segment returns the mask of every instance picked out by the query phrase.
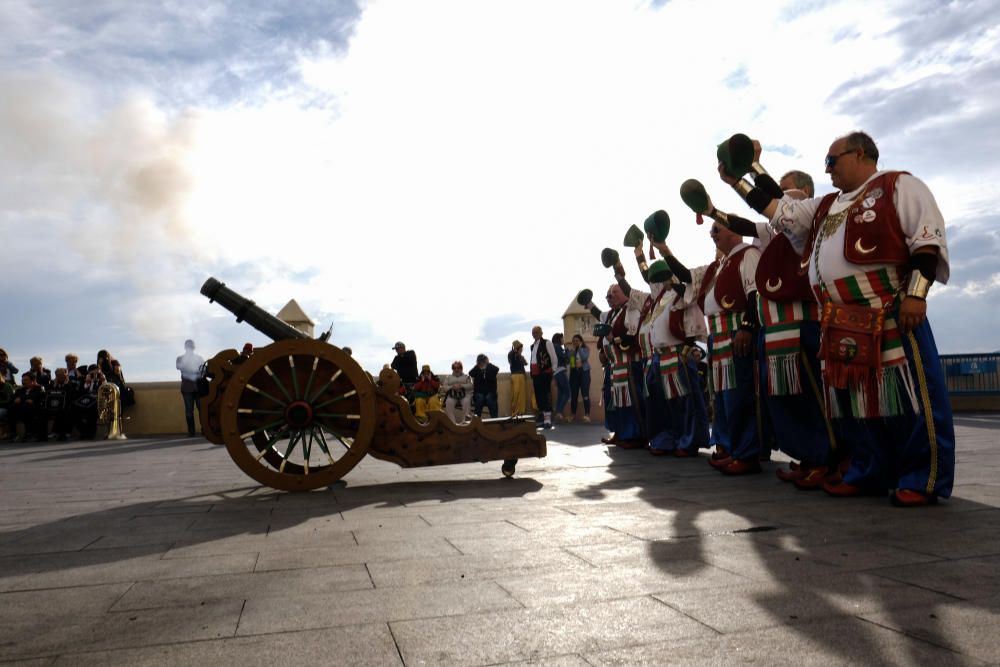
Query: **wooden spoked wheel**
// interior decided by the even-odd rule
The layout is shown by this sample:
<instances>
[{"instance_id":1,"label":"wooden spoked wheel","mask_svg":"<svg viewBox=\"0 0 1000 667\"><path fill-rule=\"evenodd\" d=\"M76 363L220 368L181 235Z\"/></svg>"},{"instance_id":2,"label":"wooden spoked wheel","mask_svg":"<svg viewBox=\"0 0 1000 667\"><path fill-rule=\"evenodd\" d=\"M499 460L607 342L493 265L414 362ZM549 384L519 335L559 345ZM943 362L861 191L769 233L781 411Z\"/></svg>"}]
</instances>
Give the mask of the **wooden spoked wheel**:
<instances>
[{"instance_id":1,"label":"wooden spoked wheel","mask_svg":"<svg viewBox=\"0 0 1000 667\"><path fill-rule=\"evenodd\" d=\"M375 388L363 369L348 355L334 346L316 340L284 340L258 349L252 357L237 368L225 391L221 412L221 427L226 448L234 462L248 475L262 484L285 491L306 491L329 485L351 470L367 453L375 428Z\"/></svg>"}]
</instances>

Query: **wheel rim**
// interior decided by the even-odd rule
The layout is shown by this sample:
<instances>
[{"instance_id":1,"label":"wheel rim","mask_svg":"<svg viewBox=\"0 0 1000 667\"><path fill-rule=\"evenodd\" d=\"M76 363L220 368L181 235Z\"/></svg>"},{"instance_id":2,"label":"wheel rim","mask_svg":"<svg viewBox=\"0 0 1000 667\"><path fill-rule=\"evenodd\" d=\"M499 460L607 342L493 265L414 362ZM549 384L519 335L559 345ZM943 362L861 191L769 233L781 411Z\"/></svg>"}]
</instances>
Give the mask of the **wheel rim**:
<instances>
[{"instance_id":1,"label":"wheel rim","mask_svg":"<svg viewBox=\"0 0 1000 667\"><path fill-rule=\"evenodd\" d=\"M223 397L222 426L227 451L241 469L260 483L282 490L308 490L322 487L339 479L358 463L367 450L374 432L375 412L374 386L359 365L339 348L314 340L283 341L261 348L235 372Z\"/></svg>"}]
</instances>

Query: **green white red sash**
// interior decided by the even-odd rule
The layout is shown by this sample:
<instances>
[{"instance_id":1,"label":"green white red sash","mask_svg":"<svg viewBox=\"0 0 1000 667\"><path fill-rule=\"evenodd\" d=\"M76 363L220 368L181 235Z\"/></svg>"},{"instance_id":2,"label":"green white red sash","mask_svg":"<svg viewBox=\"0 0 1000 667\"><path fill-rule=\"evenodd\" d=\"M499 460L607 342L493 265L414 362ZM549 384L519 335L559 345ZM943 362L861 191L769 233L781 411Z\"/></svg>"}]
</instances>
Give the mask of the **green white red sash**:
<instances>
[{"instance_id":1,"label":"green white red sash","mask_svg":"<svg viewBox=\"0 0 1000 667\"><path fill-rule=\"evenodd\" d=\"M736 388L736 376L733 353L733 337L738 329L741 317L741 312L721 312L714 315L709 316L709 331L712 337L711 364L712 385L715 392L725 391Z\"/></svg>"},{"instance_id":2,"label":"green white red sash","mask_svg":"<svg viewBox=\"0 0 1000 667\"><path fill-rule=\"evenodd\" d=\"M685 346L678 345L658 352L659 375L665 396L667 400L687 395L688 389L684 376L680 371L685 362L682 353Z\"/></svg>"},{"instance_id":3,"label":"green white red sash","mask_svg":"<svg viewBox=\"0 0 1000 667\"><path fill-rule=\"evenodd\" d=\"M801 342L801 322L806 321L817 321L819 316L819 305L814 301L775 302L759 296L758 301L758 309L759 321L764 324L764 335L768 394L774 396L801 394L803 390L800 364Z\"/></svg>"}]
</instances>

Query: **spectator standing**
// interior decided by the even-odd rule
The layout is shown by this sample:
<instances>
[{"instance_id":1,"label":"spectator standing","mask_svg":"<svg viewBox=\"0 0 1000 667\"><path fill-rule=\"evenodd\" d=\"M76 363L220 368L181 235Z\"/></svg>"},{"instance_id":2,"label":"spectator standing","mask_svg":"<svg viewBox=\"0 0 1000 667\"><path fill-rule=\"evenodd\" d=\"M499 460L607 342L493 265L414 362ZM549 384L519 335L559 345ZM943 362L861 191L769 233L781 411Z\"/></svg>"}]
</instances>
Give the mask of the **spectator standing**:
<instances>
[{"instance_id":1,"label":"spectator standing","mask_svg":"<svg viewBox=\"0 0 1000 667\"><path fill-rule=\"evenodd\" d=\"M391 363L391 368L396 371L399 375L404 386L408 389L418 380L418 366L415 351L411 350L407 350L405 344L400 341L395 344L393 349L396 351L396 356Z\"/></svg>"},{"instance_id":2,"label":"spectator standing","mask_svg":"<svg viewBox=\"0 0 1000 667\"><path fill-rule=\"evenodd\" d=\"M523 344L518 340L514 340L511 349L508 354L508 360L511 377L511 416L517 416L526 413L526 404L525 370L528 364L523 354Z\"/></svg>"},{"instance_id":3,"label":"spectator standing","mask_svg":"<svg viewBox=\"0 0 1000 667\"><path fill-rule=\"evenodd\" d=\"M67 353L65 357L67 375L70 382L78 388L82 385L86 374L84 369L78 368L79 357L73 353Z\"/></svg>"},{"instance_id":4,"label":"spectator standing","mask_svg":"<svg viewBox=\"0 0 1000 667\"><path fill-rule=\"evenodd\" d=\"M552 429L551 385L554 368L556 361L556 352L552 342L543 338L543 332L541 327L536 325L532 330L533 342L530 353L530 369L537 406L542 418L542 428L547 429Z\"/></svg>"},{"instance_id":5,"label":"spectator standing","mask_svg":"<svg viewBox=\"0 0 1000 667\"><path fill-rule=\"evenodd\" d=\"M578 402L578 396L581 396L584 411L583 422L590 423L590 377L589 350L580 334L575 334L572 340L572 346L568 351L571 410L569 421L573 420L576 414Z\"/></svg>"},{"instance_id":6,"label":"spectator standing","mask_svg":"<svg viewBox=\"0 0 1000 667\"><path fill-rule=\"evenodd\" d=\"M57 367L54 380L48 390L46 397L46 414L44 418L51 418L53 422L53 431L58 441L65 441L72 430L73 422L71 410L73 401L76 396L76 386L70 381L67 369Z\"/></svg>"},{"instance_id":7,"label":"spectator standing","mask_svg":"<svg viewBox=\"0 0 1000 667\"><path fill-rule=\"evenodd\" d=\"M490 416L494 418L499 417L497 398L497 376L500 368L490 363L486 354L478 354L477 359L477 365L471 370L469 374L473 381L473 400L474 412L477 417L481 417L484 406L489 409Z\"/></svg>"},{"instance_id":8,"label":"spectator standing","mask_svg":"<svg viewBox=\"0 0 1000 667\"><path fill-rule=\"evenodd\" d=\"M15 382L19 369L10 362L6 350L0 348L0 375L2 375L5 381L12 384Z\"/></svg>"},{"instance_id":9,"label":"spectator standing","mask_svg":"<svg viewBox=\"0 0 1000 667\"><path fill-rule=\"evenodd\" d=\"M432 411L441 411L442 407L439 395L441 383L426 363L422 367L420 376L413 387L414 403L414 414L417 420L425 424L428 420L427 412Z\"/></svg>"},{"instance_id":10,"label":"spectator standing","mask_svg":"<svg viewBox=\"0 0 1000 667\"><path fill-rule=\"evenodd\" d=\"M555 418L560 422L564 421L564 409L569 400L570 388L568 376L568 355L563 343L564 337L562 333L557 333L552 336L552 341L556 354L556 360L554 374L556 389Z\"/></svg>"},{"instance_id":11,"label":"spectator standing","mask_svg":"<svg viewBox=\"0 0 1000 667\"><path fill-rule=\"evenodd\" d=\"M198 389L197 381L199 380L201 367L205 363L203 358L195 352L195 344L193 340L189 339L185 341L185 352L176 358L176 367L181 375L181 392L185 408L185 417L188 430L188 436L193 438L196 434L194 415L195 407L197 405ZM200 417L200 405L198 408Z\"/></svg>"},{"instance_id":12,"label":"spectator standing","mask_svg":"<svg viewBox=\"0 0 1000 667\"><path fill-rule=\"evenodd\" d=\"M76 414L77 429L82 439L94 439L97 428L97 395L99 387L106 381L97 364L89 366L80 392L74 403L74 410Z\"/></svg>"},{"instance_id":13,"label":"spectator standing","mask_svg":"<svg viewBox=\"0 0 1000 667\"><path fill-rule=\"evenodd\" d=\"M467 419L470 412L473 387L473 382L469 375L463 372L463 364L459 359L452 363L452 373L444 377L442 384L445 391L445 411L455 424L459 424Z\"/></svg>"}]
</instances>

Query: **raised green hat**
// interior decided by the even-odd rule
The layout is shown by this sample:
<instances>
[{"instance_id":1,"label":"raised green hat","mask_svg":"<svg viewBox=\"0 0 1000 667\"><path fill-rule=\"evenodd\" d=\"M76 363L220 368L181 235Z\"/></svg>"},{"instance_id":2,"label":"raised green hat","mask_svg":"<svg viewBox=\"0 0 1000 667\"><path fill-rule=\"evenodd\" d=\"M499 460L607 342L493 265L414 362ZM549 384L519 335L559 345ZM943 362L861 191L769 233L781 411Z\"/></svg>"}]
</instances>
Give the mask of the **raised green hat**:
<instances>
[{"instance_id":1,"label":"raised green hat","mask_svg":"<svg viewBox=\"0 0 1000 667\"><path fill-rule=\"evenodd\" d=\"M604 248L601 252L601 262L605 268L610 268L619 262L619 255L617 251L611 248Z\"/></svg>"},{"instance_id":2,"label":"raised green hat","mask_svg":"<svg viewBox=\"0 0 1000 667\"><path fill-rule=\"evenodd\" d=\"M681 184L680 191L680 195L685 204L696 213L706 213L709 209L711 205L710 199L702 183L695 179L688 179Z\"/></svg>"},{"instance_id":3,"label":"raised green hat","mask_svg":"<svg viewBox=\"0 0 1000 667\"><path fill-rule=\"evenodd\" d=\"M629 227L624 237L623 245L627 247L634 248L641 246L644 239L643 231L637 226L634 224Z\"/></svg>"},{"instance_id":4,"label":"raised green hat","mask_svg":"<svg viewBox=\"0 0 1000 667\"><path fill-rule=\"evenodd\" d=\"M592 334L596 337L600 337L608 335L611 331L611 325L607 323L599 322L594 325L592 329Z\"/></svg>"},{"instance_id":5,"label":"raised green hat","mask_svg":"<svg viewBox=\"0 0 1000 667\"><path fill-rule=\"evenodd\" d=\"M735 178L740 178L750 171L754 156L754 148L752 140L745 134L737 133L717 146L717 157L723 166L728 175Z\"/></svg>"},{"instance_id":6,"label":"raised green hat","mask_svg":"<svg viewBox=\"0 0 1000 667\"><path fill-rule=\"evenodd\" d=\"M593 294L592 290L588 289L584 289L579 292L576 298L577 303L582 306L585 306L593 301Z\"/></svg>"},{"instance_id":7,"label":"raised green hat","mask_svg":"<svg viewBox=\"0 0 1000 667\"><path fill-rule=\"evenodd\" d=\"M660 283L665 282L670 279L672 273L665 261L661 259L656 261L649 265L647 276L649 283Z\"/></svg>"},{"instance_id":8,"label":"raised green hat","mask_svg":"<svg viewBox=\"0 0 1000 667\"><path fill-rule=\"evenodd\" d=\"M670 224L670 219L668 214L664 210L659 210L648 216L644 223L644 231L655 241L660 242L664 242L669 232Z\"/></svg>"}]
</instances>

